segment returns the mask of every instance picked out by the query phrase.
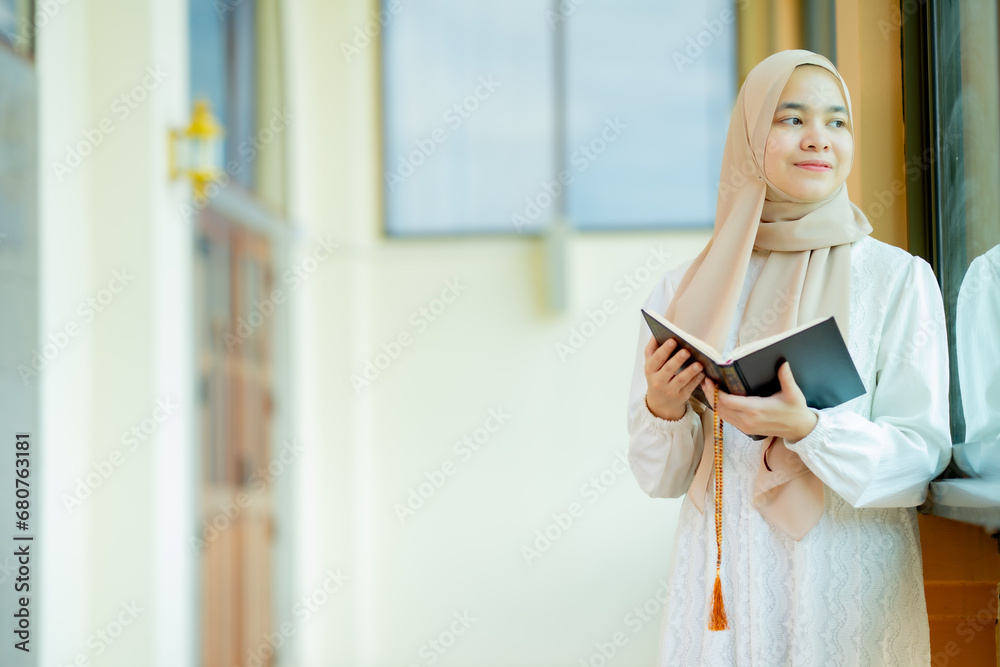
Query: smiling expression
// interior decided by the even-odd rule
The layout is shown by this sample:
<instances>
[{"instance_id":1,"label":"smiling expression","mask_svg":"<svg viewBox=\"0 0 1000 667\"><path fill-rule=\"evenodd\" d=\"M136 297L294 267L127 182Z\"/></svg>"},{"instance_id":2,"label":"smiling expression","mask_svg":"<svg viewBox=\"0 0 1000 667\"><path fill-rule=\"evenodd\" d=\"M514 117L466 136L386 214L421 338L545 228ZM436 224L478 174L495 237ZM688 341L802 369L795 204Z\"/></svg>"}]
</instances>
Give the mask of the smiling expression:
<instances>
[{"instance_id":1,"label":"smiling expression","mask_svg":"<svg viewBox=\"0 0 1000 667\"><path fill-rule=\"evenodd\" d=\"M853 162L854 143L845 101L837 78L826 69L816 66L798 66L791 74L778 101L767 139L764 160L764 172L773 185L792 198L808 202L824 199L838 189L848 176Z\"/></svg>"}]
</instances>

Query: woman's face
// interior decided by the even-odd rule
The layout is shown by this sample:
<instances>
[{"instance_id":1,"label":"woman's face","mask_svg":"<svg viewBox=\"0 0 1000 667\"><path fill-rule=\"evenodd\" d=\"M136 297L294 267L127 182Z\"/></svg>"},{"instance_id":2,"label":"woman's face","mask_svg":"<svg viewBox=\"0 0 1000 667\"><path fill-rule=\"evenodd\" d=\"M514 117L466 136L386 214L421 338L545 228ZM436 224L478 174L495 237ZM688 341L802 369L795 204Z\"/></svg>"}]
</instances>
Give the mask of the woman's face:
<instances>
[{"instance_id":1,"label":"woman's face","mask_svg":"<svg viewBox=\"0 0 1000 667\"><path fill-rule=\"evenodd\" d=\"M784 88L778 102L766 143L764 161L764 172L771 183L789 196L802 201L818 201L830 195L845 182L852 164L854 145L845 102L837 78L826 69L816 66L800 66L795 68Z\"/></svg>"}]
</instances>

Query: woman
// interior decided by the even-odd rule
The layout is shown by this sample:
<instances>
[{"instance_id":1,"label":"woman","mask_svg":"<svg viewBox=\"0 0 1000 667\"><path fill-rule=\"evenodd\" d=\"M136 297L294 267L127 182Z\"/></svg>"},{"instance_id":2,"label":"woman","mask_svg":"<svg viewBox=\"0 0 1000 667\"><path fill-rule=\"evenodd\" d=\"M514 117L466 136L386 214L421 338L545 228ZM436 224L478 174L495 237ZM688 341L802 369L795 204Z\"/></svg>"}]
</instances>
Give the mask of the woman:
<instances>
[{"instance_id":1,"label":"woman","mask_svg":"<svg viewBox=\"0 0 1000 667\"><path fill-rule=\"evenodd\" d=\"M818 54L799 50L777 53L753 68L739 94L727 136L713 236L699 256L664 276L644 305L727 354L736 346L779 333L818 317L834 316L867 390L865 395L826 411L808 408L787 363L778 371L782 391L766 399L719 394L695 363L683 368L687 353L655 342L641 329L629 406L630 464L639 484L650 497L684 497L674 544L661 642L661 665L817 666L930 665L929 635L915 506L924 501L928 482L949 463L948 361L943 306L933 273L925 261L869 237L872 228L861 210L848 200L846 181L855 155L849 91L832 63ZM690 397L700 382L712 407ZM716 413L722 424L719 459L716 463ZM756 441L745 433L769 436Z\"/></svg>"}]
</instances>

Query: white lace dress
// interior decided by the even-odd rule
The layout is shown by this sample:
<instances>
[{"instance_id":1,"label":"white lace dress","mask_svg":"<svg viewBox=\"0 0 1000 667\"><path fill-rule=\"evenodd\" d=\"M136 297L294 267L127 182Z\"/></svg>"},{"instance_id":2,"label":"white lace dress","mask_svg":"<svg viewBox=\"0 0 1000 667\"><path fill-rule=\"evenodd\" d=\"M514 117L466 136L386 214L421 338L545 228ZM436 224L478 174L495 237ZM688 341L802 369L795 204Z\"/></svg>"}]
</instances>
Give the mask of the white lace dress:
<instances>
[{"instance_id":1,"label":"white lace dress","mask_svg":"<svg viewBox=\"0 0 1000 667\"><path fill-rule=\"evenodd\" d=\"M786 443L824 483L825 511L818 524L799 542L769 525L750 502L762 446L726 423L724 429L723 551L721 581L730 630L714 632L707 629L716 558L714 483L707 485L704 516L685 496L669 562L669 583L660 643L660 665L709 667L857 667L930 665L930 647L916 509L926 496L927 483L945 468L950 458L947 349L943 307L934 275L926 262L869 237L852 244L852 279L849 348L868 393L836 408L819 411L817 427L802 441ZM691 409L678 421L656 419L645 406L644 349L650 334L642 324L629 405L630 465L639 485L652 497L679 497L687 491L704 447L701 422ZM748 296L768 254L754 250L725 355L735 346L737 330ZM688 263L666 274L644 306L663 313Z\"/></svg>"}]
</instances>

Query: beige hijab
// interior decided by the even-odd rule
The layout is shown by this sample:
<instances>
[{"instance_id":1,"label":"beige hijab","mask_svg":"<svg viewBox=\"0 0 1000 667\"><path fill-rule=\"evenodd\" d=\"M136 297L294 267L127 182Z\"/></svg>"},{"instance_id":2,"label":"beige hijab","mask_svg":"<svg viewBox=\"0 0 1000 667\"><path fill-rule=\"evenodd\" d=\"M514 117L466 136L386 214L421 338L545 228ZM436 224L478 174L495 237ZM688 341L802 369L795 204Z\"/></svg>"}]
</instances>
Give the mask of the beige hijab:
<instances>
[{"instance_id":1,"label":"beige hijab","mask_svg":"<svg viewBox=\"0 0 1000 667\"><path fill-rule=\"evenodd\" d=\"M766 58L747 75L733 111L724 153L713 237L687 270L665 314L668 319L722 351L727 340L754 246L771 251L751 292L740 327L738 345L782 332L817 317L833 315L846 342L849 329L849 303L851 272L851 244L873 231L863 212L848 199L846 183L822 201L807 202L794 199L777 189L764 175L764 150L777 102L794 67L810 64L825 68L838 79L846 104L851 132L854 126L848 89L836 68L823 56L804 50L786 50ZM761 460L755 483L753 504L770 523L798 541L818 522L824 507L824 485L796 454L786 448L782 439L771 436L761 443ZM692 406L700 413L705 433L704 453L687 494L702 514L706 489L714 467L713 410L692 398Z\"/></svg>"}]
</instances>

